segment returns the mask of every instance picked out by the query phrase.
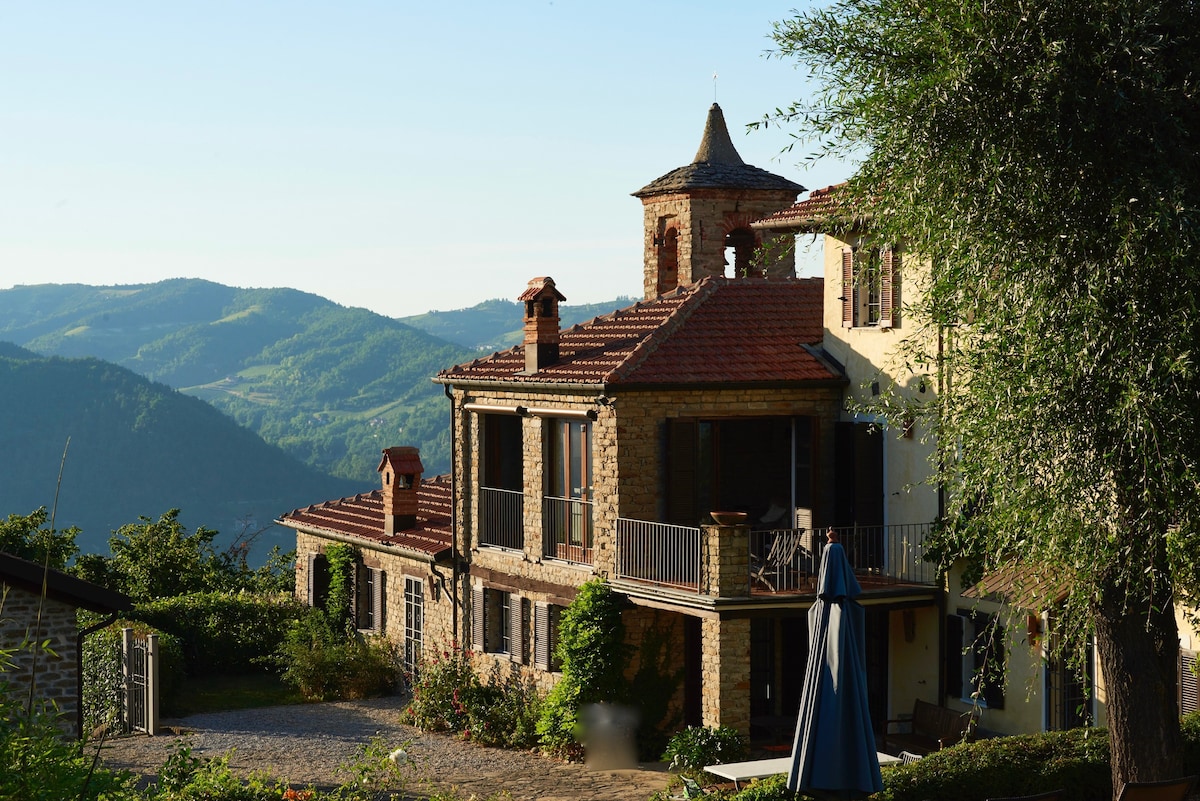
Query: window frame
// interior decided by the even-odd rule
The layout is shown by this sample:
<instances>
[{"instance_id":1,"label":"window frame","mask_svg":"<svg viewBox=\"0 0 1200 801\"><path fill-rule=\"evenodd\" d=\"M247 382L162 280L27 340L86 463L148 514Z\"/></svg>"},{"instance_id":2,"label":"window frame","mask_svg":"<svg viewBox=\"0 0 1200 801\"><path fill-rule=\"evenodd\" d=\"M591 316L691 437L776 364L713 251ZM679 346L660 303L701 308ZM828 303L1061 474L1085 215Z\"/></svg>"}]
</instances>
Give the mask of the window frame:
<instances>
[{"instance_id":1,"label":"window frame","mask_svg":"<svg viewBox=\"0 0 1200 801\"><path fill-rule=\"evenodd\" d=\"M404 575L404 646L403 657L406 668L414 674L418 669L423 656L424 611L424 580L416 577Z\"/></svg>"},{"instance_id":2,"label":"window frame","mask_svg":"<svg viewBox=\"0 0 1200 801\"><path fill-rule=\"evenodd\" d=\"M897 247L893 245L869 245L862 243L842 249L842 327L858 329L886 329L899 327L899 304L901 258Z\"/></svg>"},{"instance_id":3,"label":"window frame","mask_svg":"<svg viewBox=\"0 0 1200 801\"><path fill-rule=\"evenodd\" d=\"M947 694L969 704L977 705L982 708L1004 709L1007 678L1006 663L1007 659L1005 630L998 613L989 614L971 610L960 609L947 615L947 633L957 628L962 633L957 648L948 635L947 640ZM951 679L956 675L962 680L958 687L949 686ZM957 656L958 668L954 670L954 661ZM958 619L957 625L951 619Z\"/></svg>"}]
</instances>

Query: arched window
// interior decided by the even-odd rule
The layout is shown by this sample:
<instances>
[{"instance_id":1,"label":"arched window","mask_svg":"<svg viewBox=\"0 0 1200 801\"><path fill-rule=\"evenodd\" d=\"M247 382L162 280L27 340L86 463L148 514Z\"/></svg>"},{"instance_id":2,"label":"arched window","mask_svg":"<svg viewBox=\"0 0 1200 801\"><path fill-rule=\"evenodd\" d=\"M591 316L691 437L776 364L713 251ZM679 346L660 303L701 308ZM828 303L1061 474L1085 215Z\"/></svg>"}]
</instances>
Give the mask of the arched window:
<instances>
[{"instance_id":1,"label":"arched window","mask_svg":"<svg viewBox=\"0 0 1200 801\"><path fill-rule=\"evenodd\" d=\"M678 287L678 230L673 226L666 229L660 240L658 251L658 263L657 294L664 294L673 290Z\"/></svg>"},{"instance_id":2,"label":"arched window","mask_svg":"<svg viewBox=\"0 0 1200 801\"><path fill-rule=\"evenodd\" d=\"M743 228L732 229L726 236L725 240L727 275L729 275L728 269L731 265L733 269L732 277L743 277L750 274L756 241L754 232L748 228Z\"/></svg>"}]
</instances>

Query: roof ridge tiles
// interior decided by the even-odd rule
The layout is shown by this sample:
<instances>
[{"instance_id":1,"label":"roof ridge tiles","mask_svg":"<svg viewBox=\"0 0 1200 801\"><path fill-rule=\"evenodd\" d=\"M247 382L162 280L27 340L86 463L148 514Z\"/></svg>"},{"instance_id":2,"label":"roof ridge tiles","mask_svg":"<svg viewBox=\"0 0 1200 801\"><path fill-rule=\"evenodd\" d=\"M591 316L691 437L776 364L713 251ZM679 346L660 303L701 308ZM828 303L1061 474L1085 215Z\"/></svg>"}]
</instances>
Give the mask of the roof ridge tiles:
<instances>
[{"instance_id":1,"label":"roof ridge tiles","mask_svg":"<svg viewBox=\"0 0 1200 801\"><path fill-rule=\"evenodd\" d=\"M700 281L674 290L660 297L665 299L675 295L689 294L690 296L668 314L666 318L636 345L628 355L602 378L605 383L612 383L631 373L647 359L660 345L671 337L703 302L715 292L719 281L725 281L712 276L705 276Z\"/></svg>"}]
</instances>

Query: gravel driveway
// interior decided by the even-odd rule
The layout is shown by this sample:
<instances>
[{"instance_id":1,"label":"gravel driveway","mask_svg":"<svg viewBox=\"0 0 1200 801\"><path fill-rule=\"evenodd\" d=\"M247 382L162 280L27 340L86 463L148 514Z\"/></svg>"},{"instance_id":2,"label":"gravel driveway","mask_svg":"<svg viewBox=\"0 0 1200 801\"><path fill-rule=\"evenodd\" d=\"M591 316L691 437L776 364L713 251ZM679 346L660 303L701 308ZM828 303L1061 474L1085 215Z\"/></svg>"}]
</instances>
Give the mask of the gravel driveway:
<instances>
[{"instance_id":1,"label":"gravel driveway","mask_svg":"<svg viewBox=\"0 0 1200 801\"><path fill-rule=\"evenodd\" d=\"M105 742L101 756L106 766L153 775L180 743L191 748L193 755L212 757L229 756L229 766L240 775L263 770L294 785L332 786L344 778L337 768L354 761L362 746L378 735L391 747L404 747L410 759L408 789L418 793L455 788L467 799L473 794L481 798L506 790L514 800L573 801L645 801L649 795L665 786L669 777L660 763L621 771L592 770L583 765L569 764L534 753L487 748L440 735L429 734L397 722L404 703L398 696L360 701L294 705L196 715L162 722L166 732L155 737L134 734Z\"/></svg>"}]
</instances>

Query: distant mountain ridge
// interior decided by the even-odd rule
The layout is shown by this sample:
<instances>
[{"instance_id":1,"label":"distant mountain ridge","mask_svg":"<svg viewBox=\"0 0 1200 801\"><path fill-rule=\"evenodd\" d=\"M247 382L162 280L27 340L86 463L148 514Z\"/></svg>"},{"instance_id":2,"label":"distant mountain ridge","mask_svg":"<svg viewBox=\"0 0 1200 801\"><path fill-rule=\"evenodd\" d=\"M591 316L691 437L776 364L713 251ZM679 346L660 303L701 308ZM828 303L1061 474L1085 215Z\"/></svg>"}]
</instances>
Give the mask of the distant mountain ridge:
<instances>
[{"instance_id":1,"label":"distant mountain ridge","mask_svg":"<svg viewBox=\"0 0 1200 801\"><path fill-rule=\"evenodd\" d=\"M468 347L489 351L503 350L521 343L523 335L523 308L521 303L499 299L491 299L465 309L450 311L431 311L421 315L399 318L403 322L445 340ZM612 301L590 304L560 306L561 327L566 328L633 304L636 299L629 297L619 297Z\"/></svg>"},{"instance_id":2,"label":"distant mountain ridge","mask_svg":"<svg viewBox=\"0 0 1200 801\"><path fill-rule=\"evenodd\" d=\"M343 307L321 297L291 289L238 289L198 279L174 279L150 284L121 286L37 285L0 290L0 340L8 340L43 355L100 358L209 402L266 440L318 470L354 480L372 476L381 448L399 444L419 446L428 474L441 473L449 469L448 407L440 387L429 379L442 369L520 342L523 313L519 302L491 300L469 309L425 314L396 320L363 309ZM560 308L564 328L633 302L615 299L612 303Z\"/></svg>"},{"instance_id":3,"label":"distant mountain ridge","mask_svg":"<svg viewBox=\"0 0 1200 801\"><path fill-rule=\"evenodd\" d=\"M324 475L265 442L207 404L113 364L90 358L43 357L6 342L0 345L0 441L8 457L0 465L0 515L26 514L41 506L53 510L60 466L63 470L55 526L61 530L76 525L84 531L77 542L84 551L104 552L112 530L141 516L156 518L171 508L181 508L183 522L191 528L201 525L221 531L220 542L228 542L244 528L250 531L269 526L278 515L298 506L373 489L370 475L355 482ZM295 547L286 529L276 526L264 534L259 546Z\"/></svg>"}]
</instances>

